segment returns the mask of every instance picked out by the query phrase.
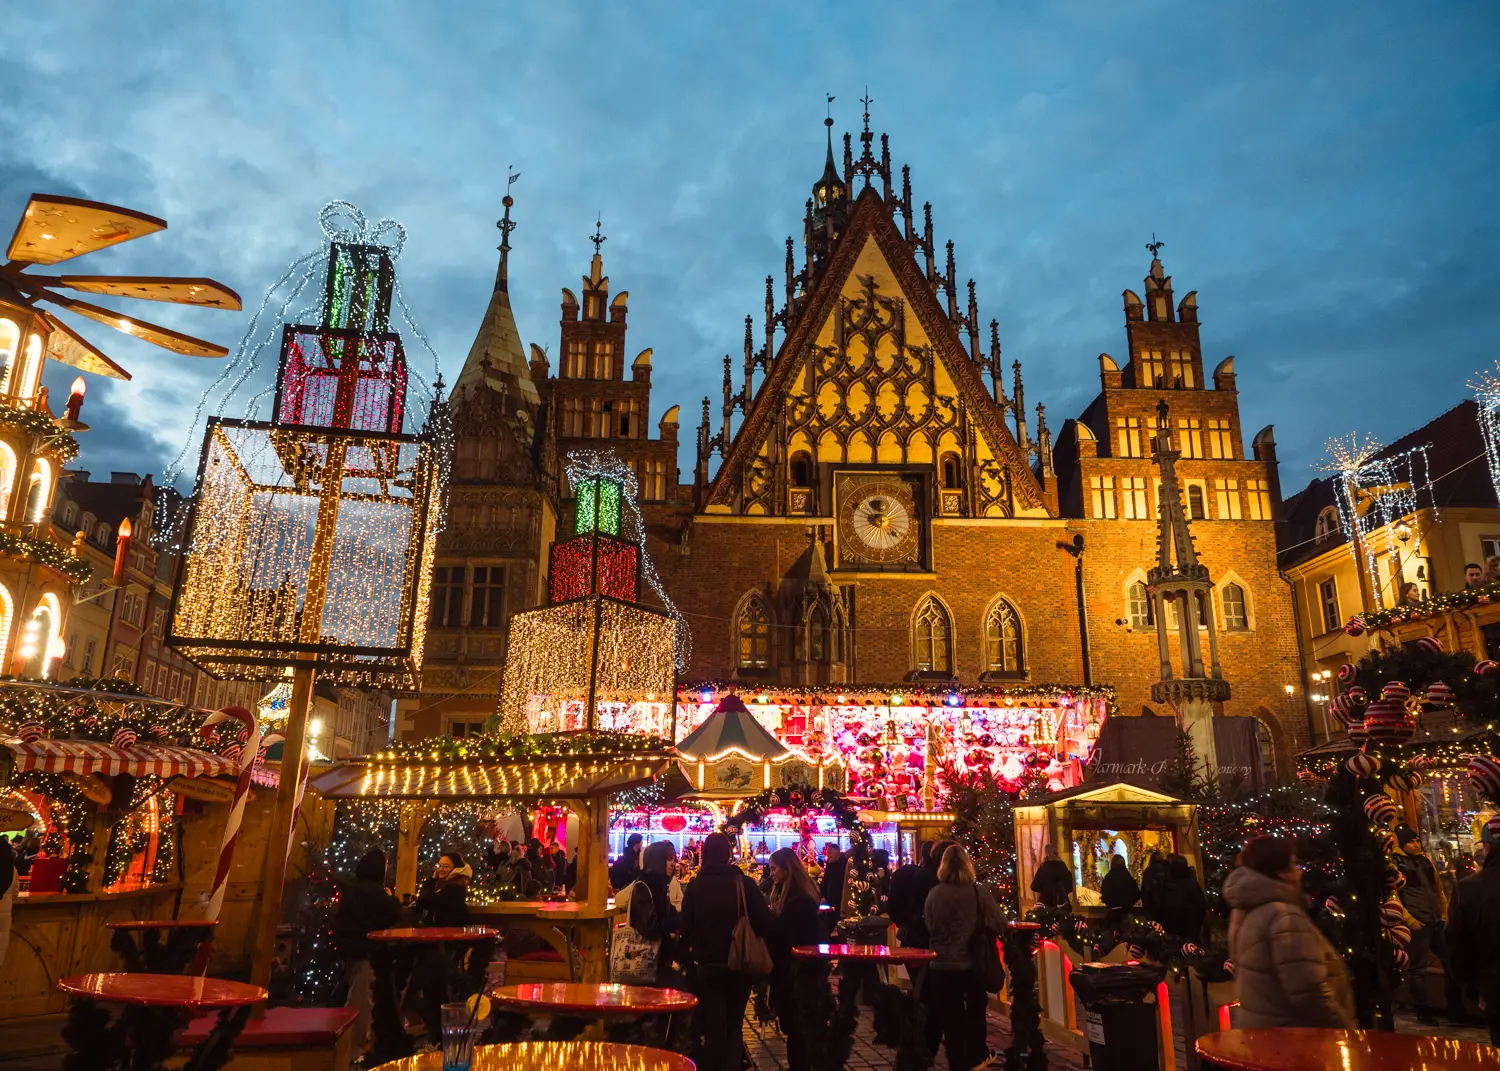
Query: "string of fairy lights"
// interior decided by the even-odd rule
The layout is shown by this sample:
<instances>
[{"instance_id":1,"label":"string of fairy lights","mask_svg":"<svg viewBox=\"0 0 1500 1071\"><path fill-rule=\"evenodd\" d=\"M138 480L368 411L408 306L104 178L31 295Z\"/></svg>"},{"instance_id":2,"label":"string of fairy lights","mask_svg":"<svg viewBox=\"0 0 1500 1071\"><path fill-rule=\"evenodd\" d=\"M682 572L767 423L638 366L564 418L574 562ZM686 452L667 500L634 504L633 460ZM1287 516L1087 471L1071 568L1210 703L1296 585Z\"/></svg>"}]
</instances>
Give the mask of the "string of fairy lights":
<instances>
[{"instance_id":1,"label":"string of fairy lights","mask_svg":"<svg viewBox=\"0 0 1500 1071\"><path fill-rule=\"evenodd\" d=\"M1383 532L1388 555L1399 553L1395 541L1396 522L1427 506L1436 522L1438 515L1426 444L1392 454L1385 454L1383 444L1371 437L1354 433L1327 441L1328 460L1322 468L1338 475L1333 482L1340 523L1353 556L1362 554L1372 588L1380 589L1377 561L1368 548L1372 533Z\"/></svg>"},{"instance_id":2,"label":"string of fairy lights","mask_svg":"<svg viewBox=\"0 0 1500 1071\"><path fill-rule=\"evenodd\" d=\"M1474 393L1478 405L1480 426L1483 440L1485 454L1493 486L1500 495L1500 362L1497 362L1495 369L1483 371L1467 384Z\"/></svg>"}]
</instances>

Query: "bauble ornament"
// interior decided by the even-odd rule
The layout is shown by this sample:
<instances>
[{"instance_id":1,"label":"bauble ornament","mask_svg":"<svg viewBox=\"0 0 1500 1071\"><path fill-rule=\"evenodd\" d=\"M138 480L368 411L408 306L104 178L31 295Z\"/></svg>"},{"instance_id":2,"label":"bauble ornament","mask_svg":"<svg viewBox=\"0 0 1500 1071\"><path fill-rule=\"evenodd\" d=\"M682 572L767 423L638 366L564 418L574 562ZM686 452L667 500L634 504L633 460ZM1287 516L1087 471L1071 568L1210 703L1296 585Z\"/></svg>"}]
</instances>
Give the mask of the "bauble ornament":
<instances>
[{"instance_id":1,"label":"bauble ornament","mask_svg":"<svg viewBox=\"0 0 1500 1071\"><path fill-rule=\"evenodd\" d=\"M1486 659L1475 664L1474 671L1478 676L1488 676L1494 674L1500 666L1495 661Z\"/></svg>"},{"instance_id":2,"label":"bauble ornament","mask_svg":"<svg viewBox=\"0 0 1500 1071\"><path fill-rule=\"evenodd\" d=\"M1383 794L1377 794L1367 798L1364 803L1364 812L1371 821L1380 826L1389 826L1395 823L1399 815L1398 809L1394 801L1389 797Z\"/></svg>"},{"instance_id":3,"label":"bauble ornament","mask_svg":"<svg viewBox=\"0 0 1500 1071\"><path fill-rule=\"evenodd\" d=\"M1379 915L1382 926L1390 927L1402 922L1405 916L1401 902L1396 898L1391 898L1380 905Z\"/></svg>"},{"instance_id":4,"label":"bauble ornament","mask_svg":"<svg viewBox=\"0 0 1500 1071\"><path fill-rule=\"evenodd\" d=\"M1410 963L1410 958L1409 954L1405 949L1397 948L1393 953L1393 962L1396 969L1403 971L1408 970Z\"/></svg>"},{"instance_id":5,"label":"bauble ornament","mask_svg":"<svg viewBox=\"0 0 1500 1071\"><path fill-rule=\"evenodd\" d=\"M23 742L32 743L42 738L45 734L44 726L40 721L32 719L24 722L18 727L18 735Z\"/></svg>"},{"instance_id":6,"label":"bauble ornament","mask_svg":"<svg viewBox=\"0 0 1500 1071\"><path fill-rule=\"evenodd\" d=\"M1398 703L1403 706L1411 694L1410 688L1404 683L1400 681L1389 681L1382 688L1382 699Z\"/></svg>"},{"instance_id":7,"label":"bauble ornament","mask_svg":"<svg viewBox=\"0 0 1500 1071\"><path fill-rule=\"evenodd\" d=\"M1400 791L1411 792L1421 788L1424 778L1420 772L1408 769L1399 772L1391 776L1388 780L1389 786Z\"/></svg>"},{"instance_id":8,"label":"bauble ornament","mask_svg":"<svg viewBox=\"0 0 1500 1071\"><path fill-rule=\"evenodd\" d=\"M1359 637L1364 633L1365 629L1364 624L1356 617L1351 617L1346 624L1345 629L1346 634L1352 637Z\"/></svg>"},{"instance_id":9,"label":"bauble ornament","mask_svg":"<svg viewBox=\"0 0 1500 1071\"><path fill-rule=\"evenodd\" d=\"M1351 708L1356 709L1362 709L1368 705L1370 700L1367 690L1362 686L1357 684L1350 687L1346 692Z\"/></svg>"},{"instance_id":10,"label":"bauble ornament","mask_svg":"<svg viewBox=\"0 0 1500 1071\"><path fill-rule=\"evenodd\" d=\"M1337 668L1336 675L1338 681L1342 684L1348 685L1354 682L1357 671L1354 663L1344 663Z\"/></svg>"},{"instance_id":11,"label":"bauble ornament","mask_svg":"<svg viewBox=\"0 0 1500 1071\"><path fill-rule=\"evenodd\" d=\"M137 740L137 732L129 726L121 726L116 730L111 739L111 745L120 750L127 750L133 748Z\"/></svg>"},{"instance_id":12,"label":"bauble ornament","mask_svg":"<svg viewBox=\"0 0 1500 1071\"><path fill-rule=\"evenodd\" d=\"M1385 932L1388 939L1399 949L1403 949L1410 943L1412 932L1409 927L1404 924L1397 924L1387 928Z\"/></svg>"},{"instance_id":13,"label":"bauble ornament","mask_svg":"<svg viewBox=\"0 0 1500 1071\"><path fill-rule=\"evenodd\" d=\"M1500 760L1492 756L1474 756L1469 761L1467 771L1470 782L1480 794L1500 803Z\"/></svg>"},{"instance_id":14,"label":"bauble ornament","mask_svg":"<svg viewBox=\"0 0 1500 1071\"><path fill-rule=\"evenodd\" d=\"M1443 649L1441 641L1433 636L1426 636L1418 639L1415 644L1418 649L1425 652L1434 654L1441 653Z\"/></svg>"},{"instance_id":15,"label":"bauble ornament","mask_svg":"<svg viewBox=\"0 0 1500 1071\"><path fill-rule=\"evenodd\" d=\"M1345 761L1345 768L1359 778L1371 777L1380 768L1380 759L1376 756L1364 753L1357 753Z\"/></svg>"}]
</instances>

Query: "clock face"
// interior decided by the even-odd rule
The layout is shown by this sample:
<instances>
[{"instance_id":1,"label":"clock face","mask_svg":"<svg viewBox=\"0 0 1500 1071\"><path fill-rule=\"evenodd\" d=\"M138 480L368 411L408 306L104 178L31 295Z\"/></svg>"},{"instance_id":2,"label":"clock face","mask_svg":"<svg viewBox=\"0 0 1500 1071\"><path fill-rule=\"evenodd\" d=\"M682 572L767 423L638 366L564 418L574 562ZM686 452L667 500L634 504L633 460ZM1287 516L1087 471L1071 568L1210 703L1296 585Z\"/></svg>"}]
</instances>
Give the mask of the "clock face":
<instances>
[{"instance_id":1,"label":"clock face","mask_svg":"<svg viewBox=\"0 0 1500 1071\"><path fill-rule=\"evenodd\" d=\"M915 489L910 481L895 476L854 474L839 474L839 527L841 558L847 562L881 564L916 563L919 557L920 529L917 515Z\"/></svg>"}]
</instances>

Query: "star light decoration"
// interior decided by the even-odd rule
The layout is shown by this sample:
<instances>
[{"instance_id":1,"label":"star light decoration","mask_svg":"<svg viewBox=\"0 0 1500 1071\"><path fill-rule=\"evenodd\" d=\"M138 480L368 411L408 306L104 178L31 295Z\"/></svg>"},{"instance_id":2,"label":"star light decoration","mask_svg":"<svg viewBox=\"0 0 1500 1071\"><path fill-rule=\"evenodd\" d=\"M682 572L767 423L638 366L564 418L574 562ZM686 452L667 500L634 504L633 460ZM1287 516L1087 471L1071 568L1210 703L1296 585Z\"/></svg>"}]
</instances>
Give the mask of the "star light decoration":
<instances>
[{"instance_id":1,"label":"star light decoration","mask_svg":"<svg viewBox=\"0 0 1500 1071\"><path fill-rule=\"evenodd\" d=\"M1437 512L1426 444L1383 457L1384 446L1371 436L1354 433L1331 439L1326 444L1327 461L1321 469L1337 474L1333 484L1342 531L1356 560L1362 555L1372 590L1380 591L1380 580L1374 554L1370 553L1369 542L1372 534L1383 531L1387 553L1394 555L1398 550L1395 540L1396 522L1425 508L1431 509L1436 520Z\"/></svg>"},{"instance_id":2,"label":"star light decoration","mask_svg":"<svg viewBox=\"0 0 1500 1071\"><path fill-rule=\"evenodd\" d=\"M413 689L420 673L432 564L446 479L443 404L433 401L426 428L404 431L412 416L405 406L408 372L400 335L390 330L392 301L399 301L393 268L405 234L390 220L369 228L353 206L341 205L342 217L326 209L321 220L330 242L323 259L324 291L316 324L290 324L283 328L272 421L253 419L263 393L251 399L248 419L212 415L206 424L195 493L182 526L183 572L173 603L168 643L215 677L276 681L293 664L312 668L329 684ZM245 366L235 388L255 369Z\"/></svg>"},{"instance_id":3,"label":"star light decoration","mask_svg":"<svg viewBox=\"0 0 1500 1071\"><path fill-rule=\"evenodd\" d=\"M554 544L549 553L549 606L515 615L510 622L510 637L500 699L501 722L507 731L536 733L599 729L672 735L676 674L691 658L691 636L685 621L669 598L644 547L645 525L637 504L634 471L613 454L579 450L569 455L567 472L575 497L574 536ZM641 579L650 586L664 610L640 605L637 600Z\"/></svg>"},{"instance_id":4,"label":"star light decoration","mask_svg":"<svg viewBox=\"0 0 1500 1071\"><path fill-rule=\"evenodd\" d=\"M1489 470L1496 493L1500 496L1500 360L1495 369L1479 373L1468 385L1474 391L1479 410L1480 423Z\"/></svg>"}]
</instances>

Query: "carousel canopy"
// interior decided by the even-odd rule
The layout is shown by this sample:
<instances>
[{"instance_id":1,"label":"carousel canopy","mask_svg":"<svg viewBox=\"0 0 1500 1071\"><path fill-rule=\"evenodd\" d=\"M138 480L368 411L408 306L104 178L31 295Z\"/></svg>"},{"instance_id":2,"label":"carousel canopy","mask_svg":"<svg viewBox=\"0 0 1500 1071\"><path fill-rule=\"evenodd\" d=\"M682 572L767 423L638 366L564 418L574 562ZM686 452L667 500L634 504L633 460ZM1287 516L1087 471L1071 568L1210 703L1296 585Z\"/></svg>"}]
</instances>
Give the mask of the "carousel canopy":
<instances>
[{"instance_id":1,"label":"carousel canopy","mask_svg":"<svg viewBox=\"0 0 1500 1071\"><path fill-rule=\"evenodd\" d=\"M17 773L34 770L50 773L97 774L114 777L119 774L192 777L238 774L238 762L217 755L193 749L158 745L139 741L128 748L117 748L97 741L45 739L26 741L13 737L0 736L0 745L11 751Z\"/></svg>"},{"instance_id":2,"label":"carousel canopy","mask_svg":"<svg viewBox=\"0 0 1500 1071\"><path fill-rule=\"evenodd\" d=\"M465 762L395 761L348 762L310 778L309 786L323 798L446 799L580 799L637 787L661 776L671 763L669 755L575 756L529 761L478 760Z\"/></svg>"},{"instance_id":3,"label":"carousel canopy","mask_svg":"<svg viewBox=\"0 0 1500 1071\"><path fill-rule=\"evenodd\" d=\"M698 728L678 743L678 753L684 759L697 762L735 750L751 760L778 760L790 754L790 749L764 728L736 695L727 695L718 703L716 708Z\"/></svg>"}]
</instances>

